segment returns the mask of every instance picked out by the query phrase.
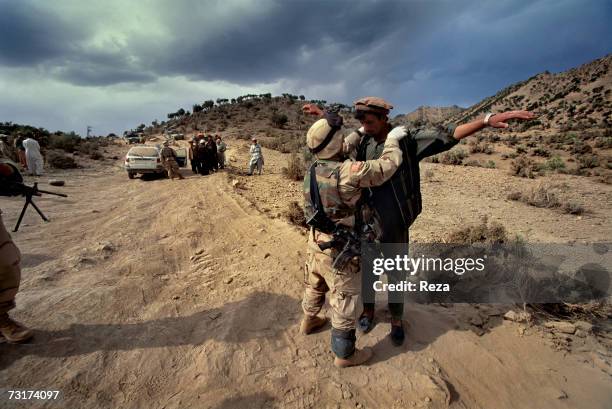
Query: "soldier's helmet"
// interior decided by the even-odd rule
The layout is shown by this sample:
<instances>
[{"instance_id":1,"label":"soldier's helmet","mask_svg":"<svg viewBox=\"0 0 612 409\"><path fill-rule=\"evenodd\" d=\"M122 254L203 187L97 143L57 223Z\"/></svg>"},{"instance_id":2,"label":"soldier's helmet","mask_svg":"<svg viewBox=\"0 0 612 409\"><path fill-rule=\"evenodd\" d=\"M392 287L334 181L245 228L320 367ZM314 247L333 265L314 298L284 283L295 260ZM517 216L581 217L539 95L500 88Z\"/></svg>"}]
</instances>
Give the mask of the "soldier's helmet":
<instances>
[{"instance_id":1,"label":"soldier's helmet","mask_svg":"<svg viewBox=\"0 0 612 409\"><path fill-rule=\"evenodd\" d=\"M311 126L307 133L306 143L310 151L319 159L330 159L342 152L343 144L343 138L341 132L339 132L341 127L341 122L335 126L331 125L329 120L325 118L317 121Z\"/></svg>"}]
</instances>

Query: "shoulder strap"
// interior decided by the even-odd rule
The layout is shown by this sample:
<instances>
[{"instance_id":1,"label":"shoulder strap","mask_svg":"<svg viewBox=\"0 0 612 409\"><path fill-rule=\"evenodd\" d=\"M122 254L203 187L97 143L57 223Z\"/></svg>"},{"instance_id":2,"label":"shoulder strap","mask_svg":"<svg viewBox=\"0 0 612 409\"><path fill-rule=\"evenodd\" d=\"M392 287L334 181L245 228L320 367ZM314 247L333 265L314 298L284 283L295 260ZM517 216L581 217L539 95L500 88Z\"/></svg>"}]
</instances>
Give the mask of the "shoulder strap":
<instances>
[{"instance_id":1,"label":"shoulder strap","mask_svg":"<svg viewBox=\"0 0 612 409\"><path fill-rule=\"evenodd\" d=\"M325 233L331 233L336 229L336 225L327 215L321 200L318 184L316 178L316 167L318 163L316 160L311 166L309 170L310 176L310 198L314 211L313 215L306 223Z\"/></svg>"},{"instance_id":2,"label":"shoulder strap","mask_svg":"<svg viewBox=\"0 0 612 409\"><path fill-rule=\"evenodd\" d=\"M361 140L357 149L357 153L356 160L359 161L365 161L366 159L366 153L367 145L370 138L371 140L371 136L367 134L365 134L361 139ZM362 134L357 130L356 132L360 135Z\"/></svg>"}]
</instances>

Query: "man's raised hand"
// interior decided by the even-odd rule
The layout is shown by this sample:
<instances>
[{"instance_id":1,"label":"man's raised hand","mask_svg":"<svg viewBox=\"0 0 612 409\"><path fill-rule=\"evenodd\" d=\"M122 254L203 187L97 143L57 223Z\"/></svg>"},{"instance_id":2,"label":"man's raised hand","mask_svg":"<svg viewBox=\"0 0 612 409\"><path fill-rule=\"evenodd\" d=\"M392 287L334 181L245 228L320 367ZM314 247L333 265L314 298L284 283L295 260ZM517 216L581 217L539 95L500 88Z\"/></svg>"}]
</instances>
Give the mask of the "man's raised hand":
<instances>
[{"instance_id":1,"label":"man's raised hand","mask_svg":"<svg viewBox=\"0 0 612 409\"><path fill-rule=\"evenodd\" d=\"M536 118L536 115L531 112L518 110L520 111L509 111L493 115L489 119L489 126L496 128L508 128L509 126L506 121L513 119L530 120Z\"/></svg>"}]
</instances>

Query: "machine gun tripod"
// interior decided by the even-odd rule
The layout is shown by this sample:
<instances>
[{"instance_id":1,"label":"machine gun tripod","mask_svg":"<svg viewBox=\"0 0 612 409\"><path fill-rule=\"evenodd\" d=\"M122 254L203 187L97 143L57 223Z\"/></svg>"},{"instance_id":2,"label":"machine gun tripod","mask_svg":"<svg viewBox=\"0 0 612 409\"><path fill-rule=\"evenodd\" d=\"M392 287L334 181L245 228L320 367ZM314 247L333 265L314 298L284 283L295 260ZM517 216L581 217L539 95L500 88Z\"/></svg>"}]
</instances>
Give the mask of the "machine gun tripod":
<instances>
[{"instance_id":1,"label":"machine gun tripod","mask_svg":"<svg viewBox=\"0 0 612 409\"><path fill-rule=\"evenodd\" d=\"M13 185L15 189L24 196L26 197L26 200L19 217L17 222L12 232L17 232L22 221L24 215L28 206L32 205L37 212L44 221L48 222L49 220L44 214L32 200L33 196L42 196L42 194L49 194L64 197L68 196L65 194L52 192L38 189L37 182L31 187L26 185L22 183L14 183Z\"/></svg>"}]
</instances>

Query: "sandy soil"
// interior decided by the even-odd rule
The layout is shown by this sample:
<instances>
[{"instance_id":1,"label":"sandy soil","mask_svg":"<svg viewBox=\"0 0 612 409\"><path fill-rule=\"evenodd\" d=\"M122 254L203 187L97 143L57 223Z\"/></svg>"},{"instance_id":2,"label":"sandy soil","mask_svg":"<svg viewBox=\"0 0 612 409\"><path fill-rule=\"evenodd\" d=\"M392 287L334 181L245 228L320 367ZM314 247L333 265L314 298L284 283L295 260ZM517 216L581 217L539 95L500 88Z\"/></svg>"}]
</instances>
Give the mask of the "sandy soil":
<instances>
[{"instance_id":1,"label":"sandy soil","mask_svg":"<svg viewBox=\"0 0 612 409\"><path fill-rule=\"evenodd\" d=\"M559 348L560 338L536 326L527 326L501 318L509 307L474 305L406 305L407 341L402 348L394 348L386 338L389 318L385 300L377 300L378 324L371 333L358 339L358 346L372 345L376 354L369 366L336 370L329 347L329 327L309 337L298 334L306 237L301 230L279 217L290 200L301 200L301 185L280 176L288 156L265 149L265 175L246 177L247 142L229 139L229 169L203 178L183 169L186 180L128 180L119 160L94 164L82 170L57 172L42 178L40 187L67 193L69 198L42 197L36 202L53 221L44 223L30 210L20 231L12 235L23 252L23 282L14 316L36 330L33 342L23 345L0 344L0 389L59 389L63 402L0 402L0 407L91 408L572 408L608 408L612 398L610 333L588 334L583 338L566 335L565 348ZM505 199L508 191L542 183L543 179L525 180L508 176L498 170L425 164L422 169L433 171L423 178L424 211L412 229L412 238L423 241L439 237L459 226L477 222L482 214L502 222L511 233L520 234L532 241L609 240L611 236L612 187L574 176L556 176L547 182L560 184L562 196L579 199L590 212L578 217L552 210L535 208ZM1 200L7 226L13 226L22 203L18 199ZM66 187L52 188L44 183L50 178L66 179ZM128 148L118 145L110 149L121 157Z\"/></svg>"}]
</instances>

